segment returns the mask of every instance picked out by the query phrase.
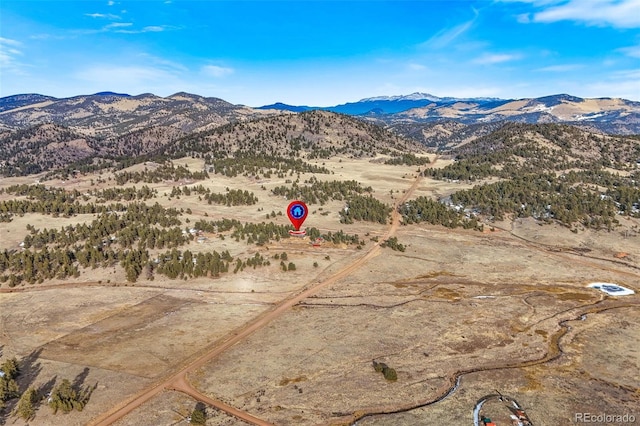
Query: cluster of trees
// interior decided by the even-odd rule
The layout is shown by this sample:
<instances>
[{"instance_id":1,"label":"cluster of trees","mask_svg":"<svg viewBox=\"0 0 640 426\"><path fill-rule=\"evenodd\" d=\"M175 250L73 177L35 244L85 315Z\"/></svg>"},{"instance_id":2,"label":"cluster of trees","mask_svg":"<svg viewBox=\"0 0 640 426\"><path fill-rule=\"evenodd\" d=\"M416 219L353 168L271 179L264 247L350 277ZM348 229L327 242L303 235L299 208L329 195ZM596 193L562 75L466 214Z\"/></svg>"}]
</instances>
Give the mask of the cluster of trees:
<instances>
[{"instance_id":1,"label":"cluster of trees","mask_svg":"<svg viewBox=\"0 0 640 426\"><path fill-rule=\"evenodd\" d=\"M13 199L0 202L0 213L6 214L9 218L14 214L22 214L34 212L45 214L62 214L67 216L80 213L94 213L97 208L95 205L81 205L78 200L88 201L89 197L83 196L78 190L66 191L61 188L50 187L48 188L41 184L32 185L24 184L19 185L13 185L0 190L0 194L5 193L14 195L17 197L25 197L27 200L19 200Z\"/></svg>"},{"instance_id":2,"label":"cluster of trees","mask_svg":"<svg viewBox=\"0 0 640 426\"><path fill-rule=\"evenodd\" d=\"M185 179L199 180L203 180L210 177L206 171L198 172L192 172L187 168L183 166L175 166L172 162L167 162L160 165L156 168L152 170L146 169L141 172L122 172L114 174L117 185L123 185L129 182L137 183L141 181L147 183L157 183L165 181L177 181Z\"/></svg>"},{"instance_id":3,"label":"cluster of trees","mask_svg":"<svg viewBox=\"0 0 640 426\"><path fill-rule=\"evenodd\" d=\"M21 176L38 173L61 165L64 161L63 156L73 156L81 152L68 152L46 149L53 143L62 143L81 138L69 129L56 125L44 124L46 125L38 125L8 133L0 136L0 156L3 160L0 164L0 176Z\"/></svg>"},{"instance_id":4,"label":"cluster of trees","mask_svg":"<svg viewBox=\"0 0 640 426\"><path fill-rule=\"evenodd\" d=\"M331 200L342 200L349 199L355 195L366 193L373 193L372 187L364 187L358 182L354 180L342 181L319 181L316 177L311 177L302 187L295 181L291 187L283 186L278 186L271 191L274 195L286 197L288 199L299 199L308 204L318 204L322 205Z\"/></svg>"},{"instance_id":5,"label":"cluster of trees","mask_svg":"<svg viewBox=\"0 0 640 426\"><path fill-rule=\"evenodd\" d=\"M493 165L498 164L498 160L495 154L489 155L480 155L469 158L461 159L440 169L432 168L427 169L422 173L426 176L441 180L450 180L473 181L491 176L498 173L498 169L494 168Z\"/></svg>"},{"instance_id":6,"label":"cluster of trees","mask_svg":"<svg viewBox=\"0 0 640 426\"><path fill-rule=\"evenodd\" d=\"M398 165L419 166L429 164L430 162L429 158L425 157L418 157L411 153L405 153L391 158L385 161L384 164L393 165Z\"/></svg>"},{"instance_id":7,"label":"cluster of trees","mask_svg":"<svg viewBox=\"0 0 640 426\"><path fill-rule=\"evenodd\" d=\"M48 244L53 244L57 247L68 247L79 242L85 242L92 246L108 247L115 244L125 248L131 247L137 242L140 247L156 248L164 248L164 246L181 245L189 241L189 237L184 236L177 226L182 223L178 218L179 212L171 207L166 209L156 203L150 206L142 203L132 203L127 206L124 212L113 212L101 215L88 224L69 225L59 230L45 228L40 230L28 224L27 229L31 232L24 239L24 248L41 248Z\"/></svg>"},{"instance_id":8,"label":"cluster of trees","mask_svg":"<svg viewBox=\"0 0 640 426\"><path fill-rule=\"evenodd\" d=\"M19 387L16 381L19 374L19 368L17 358L12 358L4 361L0 366L0 413L5 407L5 403L10 400L20 396Z\"/></svg>"},{"instance_id":9,"label":"cluster of trees","mask_svg":"<svg viewBox=\"0 0 640 426\"><path fill-rule=\"evenodd\" d=\"M618 210L629 216L640 217L640 187L620 186L611 189L607 191L607 196L611 198L616 203Z\"/></svg>"},{"instance_id":10,"label":"cluster of trees","mask_svg":"<svg viewBox=\"0 0 640 426\"><path fill-rule=\"evenodd\" d=\"M356 220L375 222L383 224L388 223L389 215L393 209L386 204L381 202L372 196L355 195L350 197L347 203L347 207L339 212L340 216L340 223L351 224Z\"/></svg>"},{"instance_id":11,"label":"cluster of trees","mask_svg":"<svg viewBox=\"0 0 640 426\"><path fill-rule=\"evenodd\" d=\"M209 171L229 177L234 177L239 175L248 176L270 178L275 175L282 179L287 175L303 173L329 174L331 173L326 167L314 165L297 158L288 158L280 156L270 155L257 155L254 153L244 153L240 152L231 158L210 158L206 163L211 165Z\"/></svg>"},{"instance_id":12,"label":"cluster of trees","mask_svg":"<svg viewBox=\"0 0 640 426\"><path fill-rule=\"evenodd\" d=\"M230 263L233 262L233 257L226 250L221 253L216 251L204 253L195 254L188 250L182 251L174 249L169 252L159 255L157 259L157 267L155 262L149 263L146 267L150 269L150 275L154 272L164 275L172 279L178 278L207 276L218 277L220 274L228 272ZM244 261L242 267L247 266ZM143 266L142 262L139 266Z\"/></svg>"},{"instance_id":13,"label":"cluster of trees","mask_svg":"<svg viewBox=\"0 0 640 426\"><path fill-rule=\"evenodd\" d=\"M193 225L197 229L213 233L222 233L231 231L229 236L237 241L244 240L249 244L263 245L272 240L278 241L283 238L290 238L289 231L293 229L290 225L279 225L272 222L267 223L263 222L259 223L242 223L235 219L223 219L216 221L210 221L200 220ZM341 230L336 232L329 231L323 235L316 227L307 227L306 233L310 240L314 240L318 238L322 238L327 241L337 244L344 243L344 244L365 245L365 241L360 239L357 234L349 234L345 233Z\"/></svg>"},{"instance_id":14,"label":"cluster of trees","mask_svg":"<svg viewBox=\"0 0 640 426\"><path fill-rule=\"evenodd\" d=\"M397 237L391 237L381 243L380 246L384 248L384 247L388 247L395 251L398 251L403 252L406 250L406 246L398 242L398 241Z\"/></svg>"},{"instance_id":15,"label":"cluster of trees","mask_svg":"<svg viewBox=\"0 0 640 426\"><path fill-rule=\"evenodd\" d=\"M151 206L141 203L133 203L128 205L124 213L103 214L89 224L70 225L59 230L51 229L38 230L29 224L27 228L30 232L24 239L24 250L5 250L0 253L0 282L9 281L10 287L25 281L33 283L55 278L62 279L71 276L77 277L81 274L79 267L90 268L111 266L120 262L127 272L128 279L134 281L139 275L148 256L147 249L151 249L182 246L194 238L180 229L179 211L172 209L166 209L157 204Z\"/></svg>"},{"instance_id":16,"label":"cluster of trees","mask_svg":"<svg viewBox=\"0 0 640 426\"><path fill-rule=\"evenodd\" d=\"M158 192L154 189L152 189L146 185L145 185L138 189L136 187L120 188L108 188L101 190L88 191L90 192L88 193L96 198L96 202L101 203L109 201L134 201L138 200L145 201L156 197Z\"/></svg>"},{"instance_id":17,"label":"cluster of trees","mask_svg":"<svg viewBox=\"0 0 640 426\"><path fill-rule=\"evenodd\" d=\"M399 211L403 218L403 223L406 224L425 222L435 225L440 225L451 228L462 227L466 229L475 229L482 230L483 226L479 223L475 217L467 217L462 213L449 208L441 203L424 196L422 196L405 203L399 207Z\"/></svg>"},{"instance_id":18,"label":"cluster of trees","mask_svg":"<svg viewBox=\"0 0 640 426\"><path fill-rule=\"evenodd\" d=\"M519 175L587 168L600 168L616 164L623 167L614 154L609 155L605 144L600 141L591 141L576 128L562 125L534 125L510 123L500 129L461 146L454 151L457 161L441 169L425 169L425 175L440 179L473 181L492 176L508 179ZM538 141L545 140L544 144Z\"/></svg>"},{"instance_id":19,"label":"cluster of trees","mask_svg":"<svg viewBox=\"0 0 640 426\"><path fill-rule=\"evenodd\" d=\"M46 246L44 249L37 252L33 252L28 250L22 251L11 251L5 250L0 253L0 282L8 282L9 286L13 287L24 281L31 283L42 282L46 279L50 279L57 278L61 279L71 276L79 277L80 273L77 264L76 252L72 250L62 249L49 250Z\"/></svg>"},{"instance_id":20,"label":"cluster of trees","mask_svg":"<svg viewBox=\"0 0 640 426\"><path fill-rule=\"evenodd\" d=\"M540 174L521 177L511 180L476 186L471 189L457 192L452 195L452 201L457 204L476 207L481 213L499 220L503 219L505 214L512 214L518 217L531 217L549 221L553 219L567 226L580 222L586 227L597 229L604 227L611 230L618 222L616 218L616 206L612 200L588 189L581 185L570 185L555 177L555 175Z\"/></svg>"},{"instance_id":21,"label":"cluster of trees","mask_svg":"<svg viewBox=\"0 0 640 426\"><path fill-rule=\"evenodd\" d=\"M17 416L28 422L35 417L37 406L47 397L47 403L55 415L59 409L65 414L74 410L81 411L88 402L95 387L83 387L81 382L72 384L68 379L63 379L58 385L54 387L48 395L44 395L45 391L43 387L37 389L31 386L22 393L16 380L20 374L19 362L15 357L4 361L0 366L0 413L4 410L8 401L19 398L12 412L12 416Z\"/></svg>"},{"instance_id":22,"label":"cluster of trees","mask_svg":"<svg viewBox=\"0 0 640 426\"><path fill-rule=\"evenodd\" d=\"M586 227L597 229L605 228L610 230L619 223L614 216L618 213L640 217L640 180L637 172L621 174L612 172L608 167L628 172L635 162L640 151L640 146L627 139L613 138L609 136L589 134L574 127L563 125L529 125L513 123L504 126L499 130L479 138L457 149L457 162L440 169L427 169L424 174L439 179L456 179L470 182L492 176L502 180L496 182L478 185L472 189L456 192L451 197L453 202L498 220L503 219L507 213L519 217L533 217L545 222L557 221L569 227L579 223Z\"/></svg>"},{"instance_id":23,"label":"cluster of trees","mask_svg":"<svg viewBox=\"0 0 640 426\"><path fill-rule=\"evenodd\" d=\"M253 193L246 190L241 190L231 189L224 194L216 193L205 194L204 199L210 204L214 203L229 206L250 205L254 205L258 202L258 198Z\"/></svg>"},{"instance_id":24,"label":"cluster of trees","mask_svg":"<svg viewBox=\"0 0 640 426\"><path fill-rule=\"evenodd\" d=\"M280 262L280 267L283 272L292 271L296 270L296 267L294 263L292 262L290 262L287 264L283 261Z\"/></svg>"},{"instance_id":25,"label":"cluster of trees","mask_svg":"<svg viewBox=\"0 0 640 426\"><path fill-rule=\"evenodd\" d=\"M239 190L227 188L227 192L223 194L219 193L213 193L210 189L200 185L192 187L185 186L183 187L173 187L169 197L189 196L193 193L203 196L198 198L203 198L210 204L214 203L228 206L253 205L257 203L258 199L253 193L246 190Z\"/></svg>"},{"instance_id":26,"label":"cluster of trees","mask_svg":"<svg viewBox=\"0 0 640 426\"><path fill-rule=\"evenodd\" d=\"M15 199L0 201L0 217L2 221L10 222L14 215L23 215L27 213L38 213L46 215L69 217L78 214L86 214L105 213L111 211L123 211L127 208L121 203L105 205L97 205L92 203L82 204L77 200L66 199L67 195L61 195L59 198L43 200L17 200Z\"/></svg>"},{"instance_id":27,"label":"cluster of trees","mask_svg":"<svg viewBox=\"0 0 640 426\"><path fill-rule=\"evenodd\" d=\"M172 279L180 279L200 277L218 277L220 274L228 272L233 264L233 273L243 272L245 268L254 268L271 265L270 261L259 253L255 253L253 256L243 260L239 258L234 259L226 250L221 253L215 251L195 254L188 250L182 252L174 248L172 251L159 255L157 260L146 265L148 276L152 277L154 273L162 274Z\"/></svg>"},{"instance_id":28,"label":"cluster of trees","mask_svg":"<svg viewBox=\"0 0 640 426\"><path fill-rule=\"evenodd\" d=\"M293 229L290 225L279 225L272 222L267 223L263 222L259 223L242 223L235 219L223 219L216 221L211 221L199 220L194 225L195 228L206 232L219 233L231 231L230 237L237 241L244 240L249 244L264 245L270 240L274 240L278 241L282 238L289 238L289 231Z\"/></svg>"},{"instance_id":29,"label":"cluster of trees","mask_svg":"<svg viewBox=\"0 0 640 426\"><path fill-rule=\"evenodd\" d=\"M82 247L74 244L81 242L88 250L87 256L91 257L91 249L98 251L111 247L131 248L135 244L141 248L155 248L176 247L187 243L194 237L184 234L179 227L165 228L156 227L155 223L145 224L139 224L135 222L129 222L114 215L100 217L89 224L70 225L59 230L51 229L36 230L30 225L31 234L26 235L23 244L23 248L28 249L32 248L41 249L49 245L56 249L74 247Z\"/></svg>"},{"instance_id":30,"label":"cluster of trees","mask_svg":"<svg viewBox=\"0 0 640 426\"><path fill-rule=\"evenodd\" d=\"M335 244L342 244L363 246L367 243L365 241L360 239L358 234L349 234L345 233L341 230L335 232L328 231L326 234L322 234L321 237L326 241L331 242ZM309 230L307 230L307 234L312 239L317 238L311 236Z\"/></svg>"},{"instance_id":31,"label":"cluster of trees","mask_svg":"<svg viewBox=\"0 0 640 426\"><path fill-rule=\"evenodd\" d=\"M6 193L15 195L16 196L25 196L31 200L49 201L72 202L76 199L80 198L81 194L78 190L66 191L62 188L50 187L40 184L18 184L4 188L0 188L0 194Z\"/></svg>"},{"instance_id":32,"label":"cluster of trees","mask_svg":"<svg viewBox=\"0 0 640 426\"><path fill-rule=\"evenodd\" d=\"M59 410L66 414L67 414L74 410L82 411L88 402L95 387L87 387L79 389L75 388L68 379L63 379L61 383L56 386L51 393L48 404L55 415Z\"/></svg>"},{"instance_id":33,"label":"cluster of trees","mask_svg":"<svg viewBox=\"0 0 640 426\"><path fill-rule=\"evenodd\" d=\"M114 166L118 164L118 159L106 158L87 157L60 168L51 170L44 176L43 180L49 180L57 178L64 180L77 177L79 174L84 175L96 172L110 168L115 168ZM132 157L128 157L121 159L124 161L131 161ZM138 157L138 162L144 162L143 158Z\"/></svg>"}]
</instances>

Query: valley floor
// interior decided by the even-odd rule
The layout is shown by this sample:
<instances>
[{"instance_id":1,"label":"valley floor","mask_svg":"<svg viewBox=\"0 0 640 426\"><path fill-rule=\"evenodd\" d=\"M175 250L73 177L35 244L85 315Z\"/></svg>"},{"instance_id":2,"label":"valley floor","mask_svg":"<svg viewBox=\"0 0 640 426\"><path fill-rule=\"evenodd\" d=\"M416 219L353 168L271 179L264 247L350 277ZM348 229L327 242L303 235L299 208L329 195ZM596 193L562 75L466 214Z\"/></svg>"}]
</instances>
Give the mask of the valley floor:
<instances>
[{"instance_id":1,"label":"valley floor","mask_svg":"<svg viewBox=\"0 0 640 426\"><path fill-rule=\"evenodd\" d=\"M577 413L633 414L640 419L640 354L636 346L640 330L640 236L626 232L638 221L622 219L622 228L613 232L587 230L574 233L559 225L539 226L533 219L500 222L482 232L425 225L377 224L358 222L352 225L338 224L339 201L323 207L330 215L311 214L306 225L358 235L367 242L363 247L326 244L316 248L303 239L285 239L259 247L213 237L193 250L228 249L234 255L287 253L297 270L284 272L276 264L210 278L171 280L159 277L128 284L120 267L73 279L11 288L0 286L0 352L4 358L14 356L30 360L20 385L42 387L58 376L96 387L84 411L53 415L46 406L40 406L33 424L64 424L169 425L184 422L199 400L228 409L254 423L282 425L352 424L365 425L472 424L475 402L496 390L519 401L535 425L572 424ZM325 179L352 179L374 187L376 197L390 204L421 195L442 195L463 185L416 178L415 167L376 165L375 173L367 160L334 161L325 165L336 173ZM270 188L282 182L272 181L253 184L263 209L201 206L195 197L160 202L191 209L193 221L207 211L212 219L236 213L238 219L260 221L267 212L283 210L284 200L260 191L260 184ZM10 224L0 223L2 245L14 247L25 236L24 226L34 218L23 217ZM612 297L587 286L593 282L614 282L635 291L635 295ZM207 425L245 424L236 417L210 406ZM241 188L250 184L244 177L228 178L216 176L205 183L219 191L227 186ZM373 361L383 362L396 371L398 380L389 381L373 368ZM407 247L404 252L380 247L380 242L392 235ZM17 419L0 418L0 423L23 424ZM50 218L39 218L42 227ZM203 167L194 160L190 167Z\"/></svg>"}]
</instances>

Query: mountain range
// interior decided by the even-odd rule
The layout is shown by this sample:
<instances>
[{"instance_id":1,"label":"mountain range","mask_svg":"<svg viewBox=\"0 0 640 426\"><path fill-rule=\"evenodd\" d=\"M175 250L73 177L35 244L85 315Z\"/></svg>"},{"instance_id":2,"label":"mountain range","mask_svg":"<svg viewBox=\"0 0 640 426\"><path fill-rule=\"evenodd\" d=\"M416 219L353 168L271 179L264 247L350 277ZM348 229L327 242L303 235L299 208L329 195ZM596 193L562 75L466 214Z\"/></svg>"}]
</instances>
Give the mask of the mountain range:
<instances>
[{"instance_id":1,"label":"mountain range","mask_svg":"<svg viewBox=\"0 0 640 426\"><path fill-rule=\"evenodd\" d=\"M275 111L264 111L230 103L218 98L206 97L182 92L166 97L161 97L151 94L142 94L134 96L109 92L59 99L38 94L23 94L0 98L0 131L23 129L34 125L48 123L62 125L82 134L101 137L121 135L151 127L170 127L186 133L205 130L232 122L245 120L279 113Z\"/></svg>"},{"instance_id":2,"label":"mountain range","mask_svg":"<svg viewBox=\"0 0 640 426\"><path fill-rule=\"evenodd\" d=\"M142 157L218 154L225 157L243 154L281 156L296 156L301 153L312 158L328 158L332 156L369 157L377 153L419 152L427 148L447 152L496 132L508 123L549 126L559 124L570 124L590 134L640 135L640 102L609 98L585 99L567 95L557 95L531 99L507 100L488 98L444 98L422 93L401 96L368 98L360 101L327 108L296 107L279 104L256 108L232 104L221 99L185 93L162 97L151 94L132 95L110 92L60 98L36 94L23 94L0 98L0 175L22 175L63 168L74 164L78 167L97 167L104 163L143 161Z\"/></svg>"},{"instance_id":3,"label":"mountain range","mask_svg":"<svg viewBox=\"0 0 640 426\"><path fill-rule=\"evenodd\" d=\"M450 121L466 124L474 124L504 121L530 123L566 123L599 130L604 133L627 134L640 134L640 102L616 98L582 98L565 94L554 95L537 98L516 99L439 97L425 93L414 93L406 96L398 96L366 98L356 102L327 107L292 106L280 103L259 107L266 110L273 109L297 112L315 109L319 109L357 116L388 125L397 125L401 123L428 123Z\"/></svg>"},{"instance_id":4,"label":"mountain range","mask_svg":"<svg viewBox=\"0 0 640 426\"><path fill-rule=\"evenodd\" d=\"M170 127L186 133L206 130L228 123L284 113L298 113L310 110L322 110L355 116L359 118L393 128L414 125L419 128L426 124L451 121L468 125L493 123L503 121L529 123L566 123L610 134L640 134L640 102L616 98L584 98L563 94L535 98L515 99L438 97L427 93L416 93L399 96L380 96L328 107L295 106L279 103L253 108L241 105L235 105L218 98L206 97L182 92L166 97L161 97L151 94L132 95L109 92L102 92L97 94L60 98L36 94L23 94L0 98L0 131L22 129L37 124L52 123L64 126L86 135L107 137L125 134L150 127Z\"/></svg>"}]
</instances>

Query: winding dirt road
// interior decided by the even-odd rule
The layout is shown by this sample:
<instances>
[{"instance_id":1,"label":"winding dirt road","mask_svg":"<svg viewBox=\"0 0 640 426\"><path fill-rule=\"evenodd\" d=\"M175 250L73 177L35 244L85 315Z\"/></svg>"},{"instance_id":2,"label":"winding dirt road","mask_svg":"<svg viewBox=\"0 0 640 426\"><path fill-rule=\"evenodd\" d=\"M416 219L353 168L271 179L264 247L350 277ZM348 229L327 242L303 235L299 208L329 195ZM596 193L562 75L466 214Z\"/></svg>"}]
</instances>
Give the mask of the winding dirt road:
<instances>
[{"instance_id":1,"label":"winding dirt road","mask_svg":"<svg viewBox=\"0 0 640 426\"><path fill-rule=\"evenodd\" d=\"M278 303L274 308L263 313L209 347L205 353L182 367L176 372L171 372L159 382L115 406L109 411L94 419L89 425L110 425L122 418L166 389L173 389L187 394L200 401L236 417L248 423L261 426L272 425L267 422L222 402L202 394L190 385L187 378L187 374L200 368L236 344L242 341L286 312L292 307L310 296L348 276L379 254L381 249L379 243L375 243L364 255L343 268L332 276L323 281L309 284L298 293ZM400 224L401 215L397 212L397 207L406 201L416 189L422 177L418 175L410 187L396 203L392 212L392 220L390 226L380 240L383 241L394 235Z\"/></svg>"}]
</instances>

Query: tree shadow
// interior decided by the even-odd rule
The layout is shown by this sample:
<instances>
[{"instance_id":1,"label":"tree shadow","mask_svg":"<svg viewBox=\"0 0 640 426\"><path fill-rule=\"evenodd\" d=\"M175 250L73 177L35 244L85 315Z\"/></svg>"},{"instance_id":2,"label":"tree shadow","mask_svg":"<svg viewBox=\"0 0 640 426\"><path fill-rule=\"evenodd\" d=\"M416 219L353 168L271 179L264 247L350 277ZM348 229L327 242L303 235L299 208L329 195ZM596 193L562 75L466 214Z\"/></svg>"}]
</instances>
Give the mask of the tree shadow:
<instances>
[{"instance_id":1,"label":"tree shadow","mask_svg":"<svg viewBox=\"0 0 640 426\"><path fill-rule=\"evenodd\" d=\"M79 399L84 406L88 402L93 392L98 386L98 381L92 386L87 386L85 387L84 383L90 372L90 368L85 367L82 372L77 375L74 379L71 385L73 389L78 393Z\"/></svg>"},{"instance_id":2,"label":"tree shadow","mask_svg":"<svg viewBox=\"0 0 640 426\"><path fill-rule=\"evenodd\" d=\"M72 388L77 391L79 392L82 388L84 384L84 382L89 374L90 370L88 367L85 367L82 372L78 374L75 378L72 383Z\"/></svg>"},{"instance_id":3,"label":"tree shadow","mask_svg":"<svg viewBox=\"0 0 640 426\"><path fill-rule=\"evenodd\" d=\"M46 382L39 386L37 390L38 396L44 401L48 402L47 400L51 393L55 385L57 378L57 376L53 376L50 380Z\"/></svg>"},{"instance_id":4,"label":"tree shadow","mask_svg":"<svg viewBox=\"0 0 640 426\"><path fill-rule=\"evenodd\" d=\"M49 402L49 397L55 385L58 376L54 376L49 380L42 384L36 389L37 395L38 400L35 405L36 410L38 410L44 405L46 406Z\"/></svg>"},{"instance_id":5,"label":"tree shadow","mask_svg":"<svg viewBox=\"0 0 640 426\"><path fill-rule=\"evenodd\" d=\"M20 372L18 379L20 393L24 393L35 381L42 370L41 364L39 361L39 357L43 349L40 348L33 351L28 355L20 360L19 364L20 366Z\"/></svg>"}]
</instances>

